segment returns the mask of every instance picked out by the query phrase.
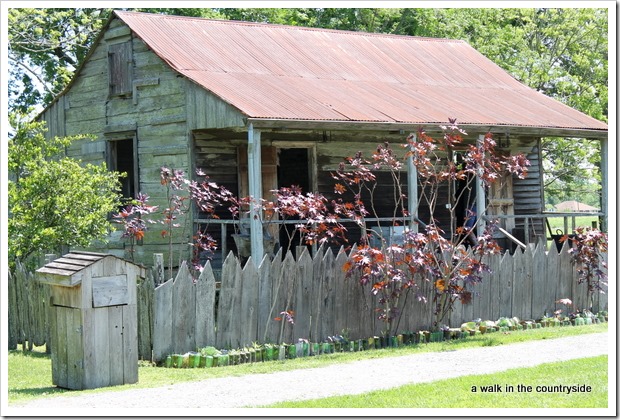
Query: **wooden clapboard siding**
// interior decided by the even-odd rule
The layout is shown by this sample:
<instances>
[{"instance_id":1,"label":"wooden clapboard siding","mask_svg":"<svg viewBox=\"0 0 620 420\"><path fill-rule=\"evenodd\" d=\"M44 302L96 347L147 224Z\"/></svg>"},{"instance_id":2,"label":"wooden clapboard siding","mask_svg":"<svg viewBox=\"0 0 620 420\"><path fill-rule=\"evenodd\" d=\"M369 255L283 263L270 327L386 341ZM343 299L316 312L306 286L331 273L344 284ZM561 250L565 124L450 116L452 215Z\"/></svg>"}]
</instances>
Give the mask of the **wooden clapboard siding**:
<instances>
[{"instance_id":1,"label":"wooden clapboard siding","mask_svg":"<svg viewBox=\"0 0 620 420\"><path fill-rule=\"evenodd\" d=\"M93 48L88 58L67 89L40 117L50 128L48 136L93 134L94 140L75 141L66 151L69 156L79 158L85 163L99 164L106 161L106 140L111 133L118 138L125 132L129 139L135 134L138 143L139 185L137 190L150 195L152 205L165 206L165 196L160 183L160 167L165 166L191 173L190 146L187 125L187 107L186 80L175 72L145 45L143 41L131 35L131 31L120 21L114 20L106 33ZM122 90L128 93L121 95L110 95L108 72L108 50L111 46L128 55L127 60L131 61L131 80L123 81ZM145 237L146 246L136 246L134 258L139 262L149 258L153 251L160 251L167 248L167 240L157 233ZM177 244L187 243L187 236L174 239ZM126 41L131 43L129 48L122 47ZM107 250L106 245L101 245L98 250ZM187 247L183 246L183 251L187 253Z\"/></svg>"},{"instance_id":2,"label":"wooden clapboard siding","mask_svg":"<svg viewBox=\"0 0 620 420\"><path fill-rule=\"evenodd\" d=\"M188 80L186 85L188 112L188 121L190 130L201 129L229 127L245 127L244 117L239 111L207 91Z\"/></svg>"},{"instance_id":3,"label":"wooden clapboard siding","mask_svg":"<svg viewBox=\"0 0 620 420\"><path fill-rule=\"evenodd\" d=\"M65 115L66 99L62 96L59 100L45 110L41 116L41 120L45 121L47 126L46 138L50 139L57 136L60 137L67 135L65 127Z\"/></svg>"}]
</instances>

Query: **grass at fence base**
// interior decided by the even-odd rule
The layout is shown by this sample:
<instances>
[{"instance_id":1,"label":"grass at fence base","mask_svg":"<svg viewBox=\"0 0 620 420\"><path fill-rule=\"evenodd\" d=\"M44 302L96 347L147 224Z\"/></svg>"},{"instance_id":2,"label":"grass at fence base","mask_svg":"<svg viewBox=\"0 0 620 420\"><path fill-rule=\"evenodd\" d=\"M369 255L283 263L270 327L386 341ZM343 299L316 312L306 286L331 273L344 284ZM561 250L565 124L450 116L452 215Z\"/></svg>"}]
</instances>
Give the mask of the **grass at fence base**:
<instances>
[{"instance_id":1,"label":"grass at fence base","mask_svg":"<svg viewBox=\"0 0 620 420\"><path fill-rule=\"evenodd\" d=\"M303 357L291 359L213 368L174 369L153 366L147 362L140 362L139 371L139 382L135 384L101 388L93 390L71 391L55 387L52 383L50 356L43 353L41 348L34 352L10 351L8 357L8 400L9 404L32 399L65 394L88 393L123 390L135 388L150 388L184 382L197 381L216 377L235 376L319 367L365 359L400 356L414 353L450 351L459 349L499 345L535 340L549 339L581 334L604 332L608 330L608 323L569 327L553 327L510 332L505 334L500 332L469 337L463 340L456 340L366 351L327 354L314 357Z\"/></svg>"},{"instance_id":2,"label":"grass at fence base","mask_svg":"<svg viewBox=\"0 0 620 420\"><path fill-rule=\"evenodd\" d=\"M462 408L608 408L608 356L596 357L544 364L529 368L516 368L493 374L465 376L421 384L407 385L395 388L355 395L349 395L302 401L286 402L270 405L271 408ZM592 388L590 392L565 393L536 391L537 386L558 386L586 385ZM480 387L499 385L502 390L497 392L482 392ZM531 386L531 392L523 388L519 393L519 385Z\"/></svg>"}]
</instances>

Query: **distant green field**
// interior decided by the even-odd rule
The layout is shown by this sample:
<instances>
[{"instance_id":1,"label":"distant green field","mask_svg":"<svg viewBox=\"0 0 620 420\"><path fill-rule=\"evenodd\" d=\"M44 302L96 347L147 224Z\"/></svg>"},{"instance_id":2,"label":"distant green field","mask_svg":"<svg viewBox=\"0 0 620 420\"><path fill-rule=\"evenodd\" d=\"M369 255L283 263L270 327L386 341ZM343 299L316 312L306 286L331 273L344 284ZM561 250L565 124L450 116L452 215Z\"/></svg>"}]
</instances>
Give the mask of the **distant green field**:
<instances>
[{"instance_id":1,"label":"distant green field","mask_svg":"<svg viewBox=\"0 0 620 420\"><path fill-rule=\"evenodd\" d=\"M599 220L598 216L576 216L574 217L569 217L567 221L568 223L568 233L573 233L573 227L585 226L586 227L592 227L592 222L596 222L598 228ZM549 217L548 215L547 219L552 230L553 234L556 234L556 230L559 229L564 233L565 233L564 221L564 217Z\"/></svg>"}]
</instances>

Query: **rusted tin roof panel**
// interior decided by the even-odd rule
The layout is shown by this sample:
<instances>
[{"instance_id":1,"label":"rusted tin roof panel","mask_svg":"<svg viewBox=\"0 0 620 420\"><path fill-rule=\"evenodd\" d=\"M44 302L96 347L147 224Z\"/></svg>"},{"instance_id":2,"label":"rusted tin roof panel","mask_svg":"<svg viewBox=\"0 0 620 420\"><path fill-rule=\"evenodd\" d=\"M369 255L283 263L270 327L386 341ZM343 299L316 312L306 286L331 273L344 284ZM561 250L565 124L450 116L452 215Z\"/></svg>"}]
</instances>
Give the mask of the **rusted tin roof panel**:
<instances>
[{"instance_id":1,"label":"rusted tin roof panel","mask_svg":"<svg viewBox=\"0 0 620 420\"><path fill-rule=\"evenodd\" d=\"M442 123L453 117L464 124L520 126L588 130L607 130L607 125L541 94L519 82L463 41L327 30L232 21L212 20L130 12L115 12L160 58L177 71L213 93L248 117L273 119L417 123Z\"/></svg>"}]
</instances>

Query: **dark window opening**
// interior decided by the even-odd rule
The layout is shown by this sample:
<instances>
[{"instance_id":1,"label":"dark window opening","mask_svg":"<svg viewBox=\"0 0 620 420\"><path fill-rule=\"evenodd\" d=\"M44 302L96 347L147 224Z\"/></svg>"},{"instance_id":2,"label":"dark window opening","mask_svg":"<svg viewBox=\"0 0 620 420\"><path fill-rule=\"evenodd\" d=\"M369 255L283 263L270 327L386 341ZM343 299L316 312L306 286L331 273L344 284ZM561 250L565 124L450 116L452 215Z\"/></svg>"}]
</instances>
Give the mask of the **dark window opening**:
<instances>
[{"instance_id":1,"label":"dark window opening","mask_svg":"<svg viewBox=\"0 0 620 420\"><path fill-rule=\"evenodd\" d=\"M122 197L126 200L131 198L135 198L137 181L135 172L134 139L127 139L123 140L109 141L109 165L110 169L119 172L127 174L120 179L121 185L121 191Z\"/></svg>"}]
</instances>

